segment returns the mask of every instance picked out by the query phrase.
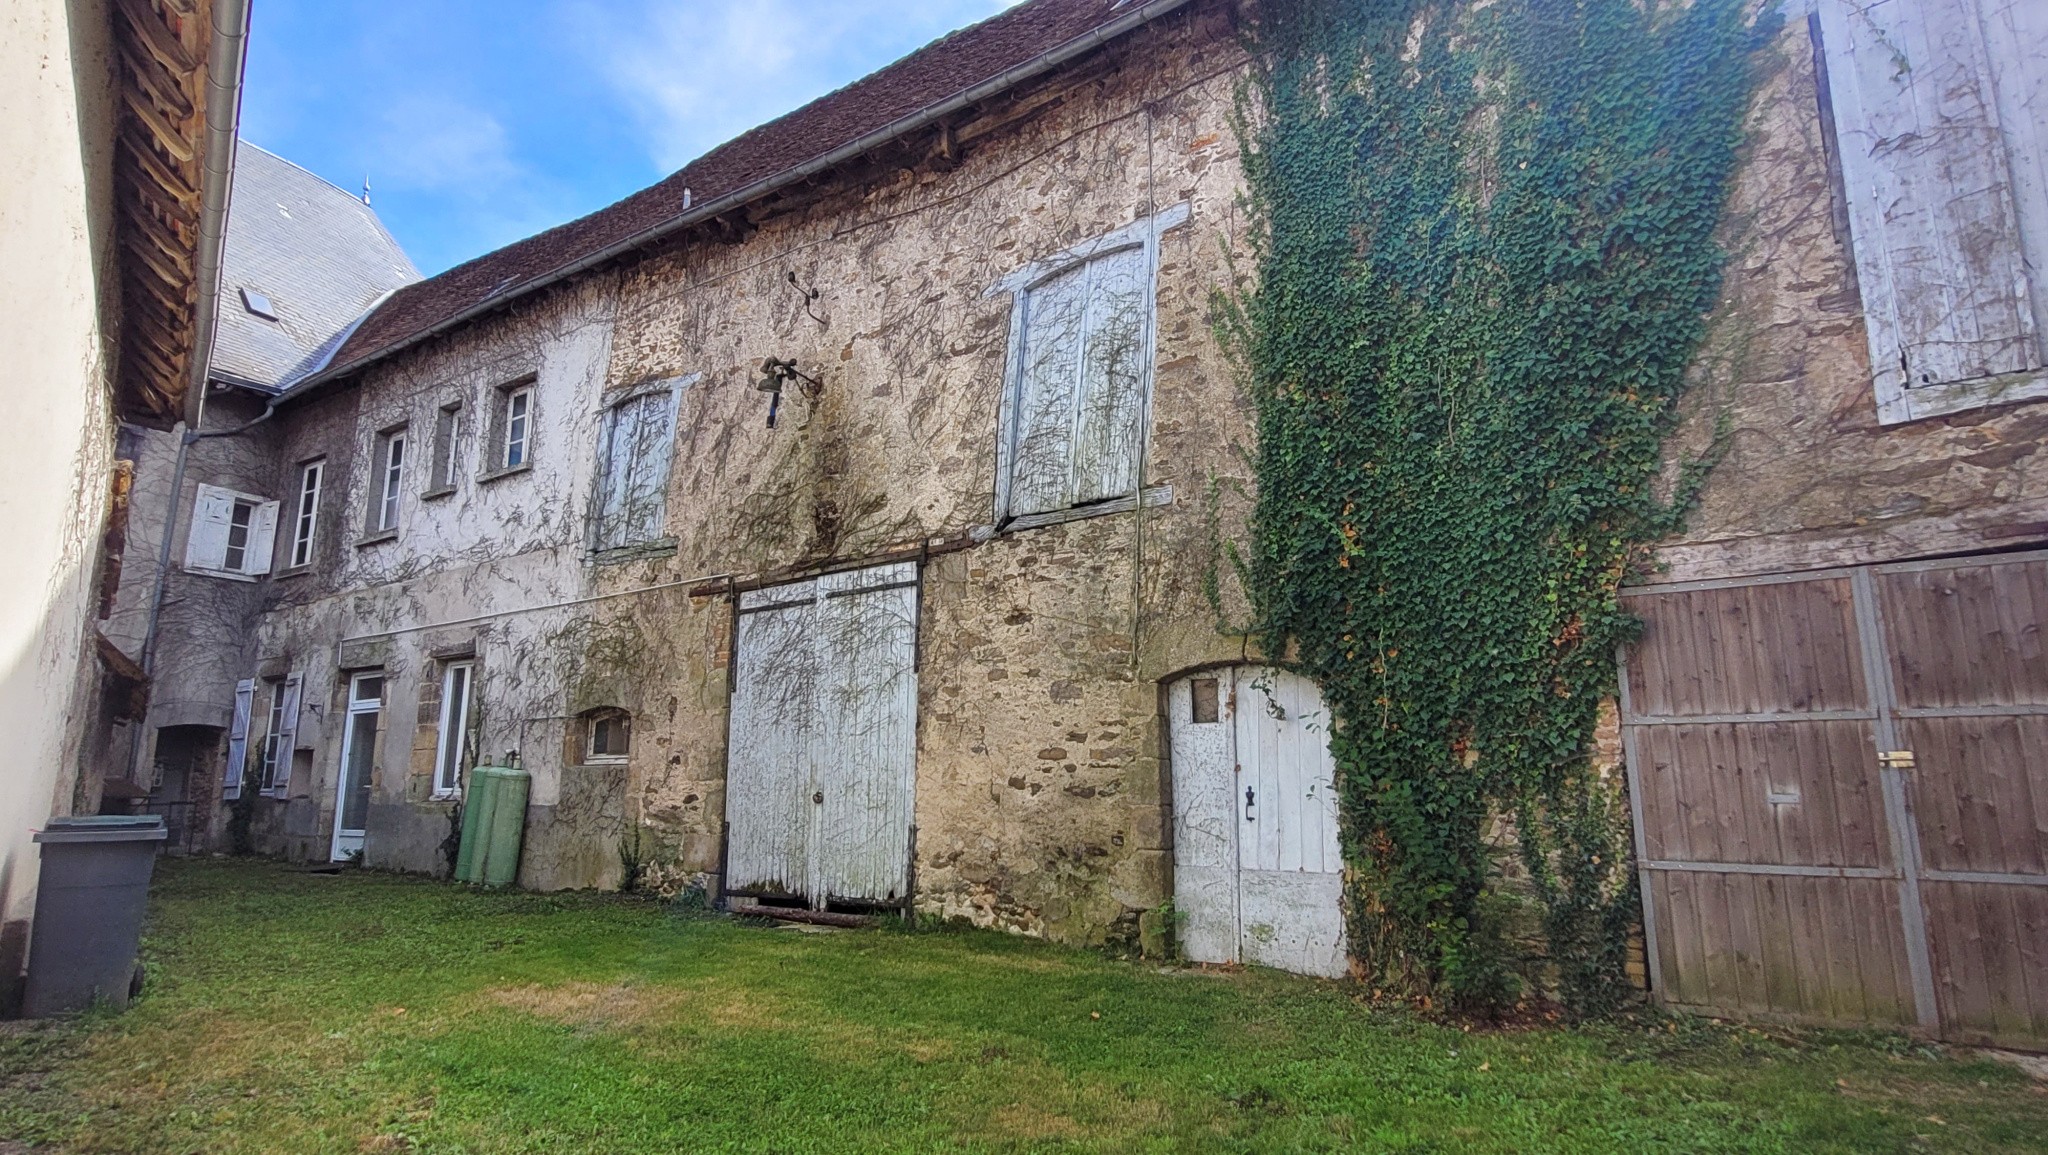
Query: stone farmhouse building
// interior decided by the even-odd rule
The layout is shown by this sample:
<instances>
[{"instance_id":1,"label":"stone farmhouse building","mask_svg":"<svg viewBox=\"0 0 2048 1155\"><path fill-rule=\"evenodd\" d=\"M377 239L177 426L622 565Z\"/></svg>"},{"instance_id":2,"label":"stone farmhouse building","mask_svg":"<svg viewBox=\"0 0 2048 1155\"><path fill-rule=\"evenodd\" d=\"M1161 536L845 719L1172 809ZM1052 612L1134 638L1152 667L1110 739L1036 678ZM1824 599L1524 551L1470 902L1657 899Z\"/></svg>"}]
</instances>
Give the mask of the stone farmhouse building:
<instances>
[{"instance_id":1,"label":"stone farmhouse building","mask_svg":"<svg viewBox=\"0 0 2048 1155\"><path fill-rule=\"evenodd\" d=\"M1031 0L745 135L612 207L390 293L279 394L226 488L275 513L275 542L237 574L205 573L213 547L175 546L188 582L237 582L236 638L163 673L211 711L215 840L240 819L261 852L445 875L470 768L513 762L532 774L521 885L610 888L647 875L695 881L742 902L864 909L901 906L1071 942L1124 937L1171 898L1188 954L1338 975L1346 966L1337 816L1316 688L1218 623L1244 607L1217 564L1249 512L1252 411L1215 332L1215 296L1235 286L1248 237L1232 111L1247 69L1240 7L1230 0ZM2041 648L2048 542L2048 65L2048 9L2019 0L1821 1L1795 11L1766 53L1725 231L1728 277L1674 456L1725 446L1692 518L1630 598L1648 629L1626 662L1612 750L1632 787L1650 986L1669 1004L1821 1021L1898 1023L1955 1038L2048 1039L2047 663Z\"/></svg>"}]
</instances>

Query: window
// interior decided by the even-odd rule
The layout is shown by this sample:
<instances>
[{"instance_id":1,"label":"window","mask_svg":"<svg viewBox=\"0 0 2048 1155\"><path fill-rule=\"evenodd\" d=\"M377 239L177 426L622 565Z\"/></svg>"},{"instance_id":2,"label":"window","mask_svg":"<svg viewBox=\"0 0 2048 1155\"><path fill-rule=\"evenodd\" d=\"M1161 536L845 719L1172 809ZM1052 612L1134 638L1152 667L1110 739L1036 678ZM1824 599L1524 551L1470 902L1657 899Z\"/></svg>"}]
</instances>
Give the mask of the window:
<instances>
[{"instance_id":1,"label":"window","mask_svg":"<svg viewBox=\"0 0 2048 1155\"><path fill-rule=\"evenodd\" d=\"M624 761L629 754L631 719L625 711L614 709L591 711L585 718L586 736L585 761L589 763L617 762Z\"/></svg>"},{"instance_id":2,"label":"window","mask_svg":"<svg viewBox=\"0 0 2048 1155\"><path fill-rule=\"evenodd\" d=\"M467 661L447 664L443 672L442 691L433 792L435 798L453 798L461 793L472 694L473 664Z\"/></svg>"},{"instance_id":3,"label":"window","mask_svg":"<svg viewBox=\"0 0 2048 1155\"><path fill-rule=\"evenodd\" d=\"M372 478L369 530L374 534L395 532L398 527L399 511L407 449L407 436L402 428L380 434L375 455L375 471Z\"/></svg>"},{"instance_id":4,"label":"window","mask_svg":"<svg viewBox=\"0 0 2048 1155\"><path fill-rule=\"evenodd\" d=\"M324 479L324 461L314 461L301 466L296 516L294 520L292 544L288 566L292 568L307 566L312 562L319 503Z\"/></svg>"},{"instance_id":5,"label":"window","mask_svg":"<svg viewBox=\"0 0 2048 1155\"><path fill-rule=\"evenodd\" d=\"M1819 40L1822 90L1831 123L1867 330L1881 422L1907 421L1999 401L2048 396L2048 130L2036 110L2048 104L2048 68L2037 47L2048 40L2048 5L1991 0L1822 0L1809 27Z\"/></svg>"},{"instance_id":6,"label":"window","mask_svg":"<svg viewBox=\"0 0 2048 1155\"><path fill-rule=\"evenodd\" d=\"M271 300L265 293L244 286L239 292L246 311L251 314L274 322L279 319Z\"/></svg>"},{"instance_id":7,"label":"window","mask_svg":"<svg viewBox=\"0 0 2048 1155\"><path fill-rule=\"evenodd\" d=\"M268 572L271 566L279 503L202 483L197 488L193 517L188 535L185 567L189 570L249 580Z\"/></svg>"},{"instance_id":8,"label":"window","mask_svg":"<svg viewBox=\"0 0 2048 1155\"><path fill-rule=\"evenodd\" d=\"M455 487L459 456L458 433L461 402L452 402L442 406L437 412L433 448L434 453L428 495L439 495L452 492Z\"/></svg>"},{"instance_id":9,"label":"window","mask_svg":"<svg viewBox=\"0 0 2048 1155\"><path fill-rule=\"evenodd\" d=\"M270 708L261 751L257 787L265 796L281 798L286 795L294 749L303 678L301 673L292 673L286 677L268 680Z\"/></svg>"},{"instance_id":10,"label":"window","mask_svg":"<svg viewBox=\"0 0 2048 1155\"><path fill-rule=\"evenodd\" d=\"M672 457L675 414L680 384L665 383L659 387L637 392L615 403L605 413L593 523L592 548L598 553L660 540L664 526L666 491Z\"/></svg>"},{"instance_id":11,"label":"window","mask_svg":"<svg viewBox=\"0 0 2048 1155\"><path fill-rule=\"evenodd\" d=\"M495 474L519 469L529 465L531 457L533 387L530 382L501 388L498 392L494 439L495 453L489 473Z\"/></svg>"},{"instance_id":12,"label":"window","mask_svg":"<svg viewBox=\"0 0 2048 1155\"><path fill-rule=\"evenodd\" d=\"M1149 387L1154 293L1153 283L1159 233L1187 219L1184 204L1014 275L1003 284L1014 294L1008 377L1000 448L999 520L1084 507L1137 495Z\"/></svg>"}]
</instances>

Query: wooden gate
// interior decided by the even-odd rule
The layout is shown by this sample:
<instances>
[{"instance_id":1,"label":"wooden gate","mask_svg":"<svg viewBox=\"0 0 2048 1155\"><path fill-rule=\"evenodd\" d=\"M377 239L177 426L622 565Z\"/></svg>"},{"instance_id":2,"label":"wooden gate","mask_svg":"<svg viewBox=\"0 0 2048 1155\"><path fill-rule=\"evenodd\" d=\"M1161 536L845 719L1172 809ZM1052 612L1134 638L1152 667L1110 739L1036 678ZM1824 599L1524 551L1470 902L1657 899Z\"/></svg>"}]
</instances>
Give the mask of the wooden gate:
<instances>
[{"instance_id":1,"label":"wooden gate","mask_svg":"<svg viewBox=\"0 0 2048 1155\"><path fill-rule=\"evenodd\" d=\"M915 763L917 568L907 563L836 574L740 595L734 682L729 721L726 805L728 831L725 893L746 897L796 897L821 910L830 903L889 904L907 902Z\"/></svg>"},{"instance_id":2,"label":"wooden gate","mask_svg":"<svg viewBox=\"0 0 2048 1155\"><path fill-rule=\"evenodd\" d=\"M2041 630L2048 617L2048 553L2030 553L1680 584L1625 591L1625 603L1647 627L1623 663L1621 707L1653 989L1665 1004L1719 1014L1771 1016L1826 1024L1903 1026L1956 1041L2024 1046L2048 1045L2048 661Z\"/></svg>"}]
</instances>

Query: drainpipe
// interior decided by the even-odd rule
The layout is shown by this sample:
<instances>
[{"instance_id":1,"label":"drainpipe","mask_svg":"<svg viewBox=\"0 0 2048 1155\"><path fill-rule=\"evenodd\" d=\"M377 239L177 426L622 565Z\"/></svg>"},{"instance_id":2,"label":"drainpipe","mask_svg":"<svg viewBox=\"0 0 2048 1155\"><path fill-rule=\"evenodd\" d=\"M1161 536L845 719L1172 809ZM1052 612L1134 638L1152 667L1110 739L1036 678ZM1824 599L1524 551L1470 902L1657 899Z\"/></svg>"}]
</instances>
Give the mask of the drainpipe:
<instances>
[{"instance_id":1,"label":"drainpipe","mask_svg":"<svg viewBox=\"0 0 2048 1155\"><path fill-rule=\"evenodd\" d=\"M249 0L214 0L205 95L206 130L201 166L202 198L196 259L197 299L194 314L194 341L187 382L186 425L196 429L201 423L218 317L225 232L232 184L250 17Z\"/></svg>"}]
</instances>

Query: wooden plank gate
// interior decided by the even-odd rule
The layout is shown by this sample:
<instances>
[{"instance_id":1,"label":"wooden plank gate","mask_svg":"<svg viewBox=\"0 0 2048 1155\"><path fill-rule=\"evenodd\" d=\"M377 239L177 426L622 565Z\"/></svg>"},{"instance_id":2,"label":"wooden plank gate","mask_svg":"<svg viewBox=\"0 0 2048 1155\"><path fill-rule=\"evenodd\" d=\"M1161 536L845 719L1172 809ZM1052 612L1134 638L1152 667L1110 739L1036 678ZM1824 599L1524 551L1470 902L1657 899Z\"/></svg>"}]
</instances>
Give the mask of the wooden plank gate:
<instances>
[{"instance_id":1,"label":"wooden plank gate","mask_svg":"<svg viewBox=\"0 0 2048 1155\"><path fill-rule=\"evenodd\" d=\"M778 901L799 900L816 911L836 905L905 907L911 903L916 745L918 566L906 563L833 574L740 594L726 770L727 845L722 892L730 896Z\"/></svg>"},{"instance_id":2,"label":"wooden plank gate","mask_svg":"<svg viewBox=\"0 0 2048 1155\"><path fill-rule=\"evenodd\" d=\"M1661 1002L1702 1012L1845 1025L1897 1025L1961 1043L2048 1047L2048 660L2041 629L2048 616L2048 554L2039 552L1675 584L1624 591L1625 604L1647 627L1623 661L1621 706L1652 986Z\"/></svg>"}]
</instances>

